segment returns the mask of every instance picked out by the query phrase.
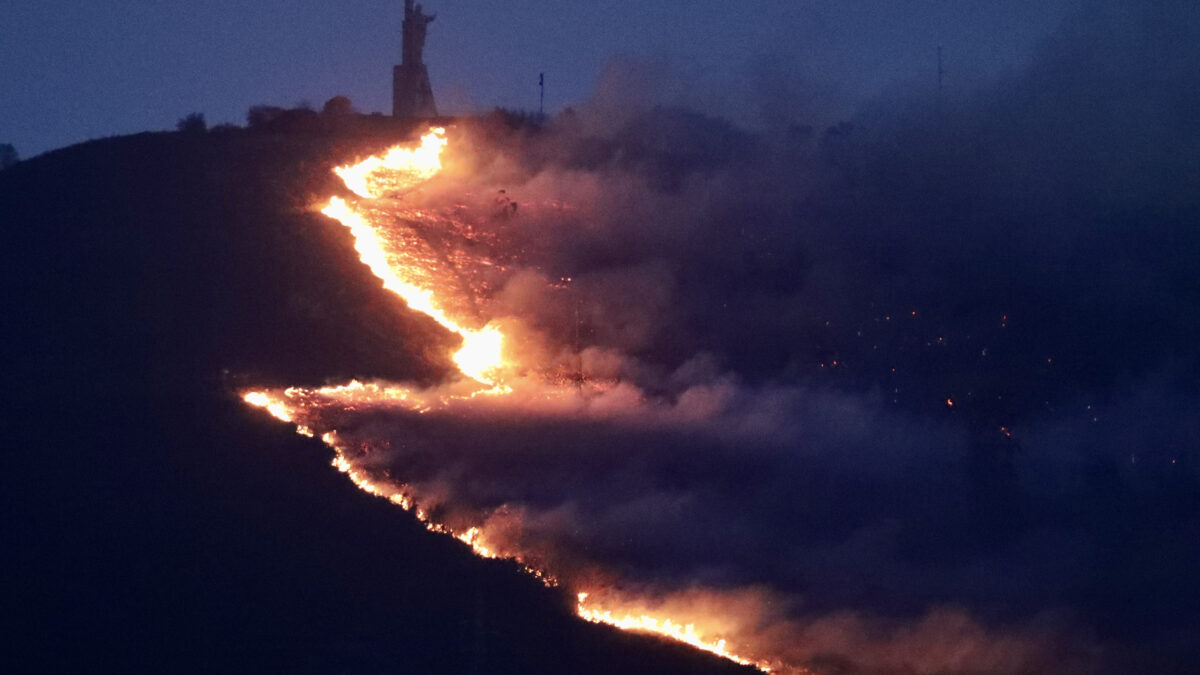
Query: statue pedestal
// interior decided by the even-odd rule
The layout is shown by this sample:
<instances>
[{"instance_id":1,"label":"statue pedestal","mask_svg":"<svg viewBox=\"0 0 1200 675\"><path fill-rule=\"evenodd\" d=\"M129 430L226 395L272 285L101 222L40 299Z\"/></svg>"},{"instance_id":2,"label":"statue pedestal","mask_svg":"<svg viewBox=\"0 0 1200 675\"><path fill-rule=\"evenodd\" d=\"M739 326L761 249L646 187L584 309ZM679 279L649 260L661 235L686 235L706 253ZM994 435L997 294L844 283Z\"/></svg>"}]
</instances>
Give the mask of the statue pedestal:
<instances>
[{"instance_id":1,"label":"statue pedestal","mask_svg":"<svg viewBox=\"0 0 1200 675\"><path fill-rule=\"evenodd\" d=\"M393 68L393 116L399 118L428 118L438 116L426 65L422 64L403 64Z\"/></svg>"}]
</instances>

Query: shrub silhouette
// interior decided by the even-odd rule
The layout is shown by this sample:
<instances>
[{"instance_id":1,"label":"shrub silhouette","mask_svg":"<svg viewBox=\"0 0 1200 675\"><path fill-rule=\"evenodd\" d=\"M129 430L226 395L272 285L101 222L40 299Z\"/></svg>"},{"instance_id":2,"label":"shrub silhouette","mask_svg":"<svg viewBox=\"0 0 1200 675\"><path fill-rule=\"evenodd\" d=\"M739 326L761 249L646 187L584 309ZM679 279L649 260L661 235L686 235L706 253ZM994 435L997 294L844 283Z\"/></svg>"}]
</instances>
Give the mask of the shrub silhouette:
<instances>
[{"instance_id":1,"label":"shrub silhouette","mask_svg":"<svg viewBox=\"0 0 1200 675\"><path fill-rule=\"evenodd\" d=\"M19 156L14 146L10 144L0 144L0 170L5 169L15 164L19 161Z\"/></svg>"},{"instance_id":2,"label":"shrub silhouette","mask_svg":"<svg viewBox=\"0 0 1200 675\"><path fill-rule=\"evenodd\" d=\"M336 117L351 115L354 111L350 99L342 95L338 95L328 100L324 105L322 111L323 116Z\"/></svg>"},{"instance_id":3,"label":"shrub silhouette","mask_svg":"<svg viewBox=\"0 0 1200 675\"><path fill-rule=\"evenodd\" d=\"M176 127L179 132L187 134L200 134L206 132L207 126L203 113L192 113L180 119L177 123Z\"/></svg>"}]
</instances>

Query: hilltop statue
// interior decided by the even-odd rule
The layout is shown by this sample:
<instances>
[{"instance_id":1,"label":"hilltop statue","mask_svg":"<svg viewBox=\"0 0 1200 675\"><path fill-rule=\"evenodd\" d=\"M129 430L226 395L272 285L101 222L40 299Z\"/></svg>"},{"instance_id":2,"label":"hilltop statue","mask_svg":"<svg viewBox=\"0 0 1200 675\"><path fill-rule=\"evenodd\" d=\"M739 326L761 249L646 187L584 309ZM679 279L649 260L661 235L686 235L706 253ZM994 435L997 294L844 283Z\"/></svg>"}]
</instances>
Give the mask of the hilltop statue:
<instances>
[{"instance_id":1,"label":"hilltop statue","mask_svg":"<svg viewBox=\"0 0 1200 675\"><path fill-rule=\"evenodd\" d=\"M414 6L412 0L407 0L403 25L403 48L402 63L409 64L423 64L422 55L425 42L428 24L435 20L436 15L424 15L422 5L418 4Z\"/></svg>"},{"instance_id":2,"label":"hilltop statue","mask_svg":"<svg viewBox=\"0 0 1200 675\"><path fill-rule=\"evenodd\" d=\"M437 117L437 111L427 70L422 57L429 22L435 20L435 15L425 15L422 6L418 4L414 6L413 0L406 0L403 25L402 62L393 68L393 116L401 118L424 117Z\"/></svg>"}]
</instances>

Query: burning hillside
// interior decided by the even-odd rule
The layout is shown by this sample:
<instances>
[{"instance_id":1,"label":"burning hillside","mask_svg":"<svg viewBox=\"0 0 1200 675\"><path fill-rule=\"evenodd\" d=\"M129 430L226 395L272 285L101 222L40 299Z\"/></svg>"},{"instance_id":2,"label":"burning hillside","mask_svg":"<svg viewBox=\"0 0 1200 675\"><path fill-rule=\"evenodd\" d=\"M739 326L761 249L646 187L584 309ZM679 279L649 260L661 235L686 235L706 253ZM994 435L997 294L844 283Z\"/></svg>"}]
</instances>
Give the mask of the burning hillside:
<instances>
[{"instance_id":1,"label":"burning hillside","mask_svg":"<svg viewBox=\"0 0 1200 675\"><path fill-rule=\"evenodd\" d=\"M846 120L777 116L755 130L676 105L616 66L591 101L542 121L498 112L386 149L414 131L368 115L338 123L111 138L35 157L0 172L0 211L5 215L11 452L6 455L10 648L33 670L210 671L680 673L770 671L857 674L1187 673L1200 671L1200 461L1200 321L1196 103L1197 19L1194 3L1103 1L1080 12L1017 72L936 105L907 89L874 101Z\"/></svg>"},{"instance_id":2,"label":"burning hillside","mask_svg":"<svg viewBox=\"0 0 1200 675\"><path fill-rule=\"evenodd\" d=\"M795 613L796 598L750 571L756 561L736 549L703 553L682 563L688 570L716 564L727 569L716 584L700 583L692 570L677 579L679 563L654 551L654 528L670 528L664 539L689 546L738 538L727 519L711 511L724 498L688 481L678 468L702 456L710 471L743 472L748 448L759 462L776 462L807 432L793 428L793 415L817 398L795 388L746 389L719 372L694 378L674 392L658 393L620 374L637 362L609 345L557 341L554 332L539 331L545 316L501 314L496 296L516 283L532 294L573 294L568 278L552 284L539 269L512 250L522 222L471 211L473 181L438 176L447 132L434 128L415 149L398 148L335 171L357 198L332 197L320 211L349 230L361 260L388 290L462 340L453 357L461 374L432 387L357 381L325 387L245 391L244 400L295 426L300 435L318 437L335 452L333 464L360 488L412 512L429 530L458 538L481 557L513 559L546 585L564 587L575 599L579 617L625 630L656 634L767 672L807 672L821 654L839 652L847 641L858 641L873 669L919 666L923 672L967 667L1019 672L1054 659L1049 642L1016 633L993 635L962 612L938 608L916 628L883 625L869 630L859 618L832 619ZM896 653L890 642L937 642L948 620L966 641L953 650L925 647L919 655ZM555 213L572 213L574 205L554 199L526 206L525 213L548 207ZM666 510L639 524L624 520L660 502ZM553 220L533 217L536 227L553 226ZM827 625L844 622L836 638Z\"/></svg>"},{"instance_id":3,"label":"burning hillside","mask_svg":"<svg viewBox=\"0 0 1200 675\"><path fill-rule=\"evenodd\" d=\"M360 258L383 283L385 288L403 298L411 309L423 313L462 338L463 345L452 359L471 381L431 390L354 382L318 390L252 391L243 395L247 403L264 408L280 420L296 424L301 435L317 435L337 453L333 464L366 492L386 498L417 516L430 530L455 536L484 558L503 557L522 563L531 574L551 585L566 584L577 590L579 615L587 620L632 630L656 633L740 663L770 670L770 662L762 656L755 660L739 655L720 632L697 630L697 623L710 617L657 617L644 610L632 615L622 608L588 603L589 590L546 562L560 555L527 549L498 524L499 511L513 508L509 503L464 523L464 514L456 514L454 525L441 520L443 507L427 497L428 485L409 486L402 471L371 470L374 439L343 441L335 419L356 411L440 414L471 403L479 397L512 398L522 402L511 407L515 414L539 415L543 398L547 412L562 411L563 400L574 399L569 409L588 405L605 393L518 375L519 370L545 371L544 364L529 363L525 354L503 353L504 338L499 328L490 324L478 329L464 328L461 323L483 321L478 317L449 316L446 307L478 306L484 298L463 298L470 285L452 281L464 271L464 250L448 251L443 261L431 255L430 235L421 231L433 227L463 231L466 226L443 215L442 222L404 204L403 195L437 174L446 130L431 130L415 151L394 147L386 155L334 170L366 204L353 206L336 196L321 211L351 230ZM478 404L484 410L507 412L507 403Z\"/></svg>"}]
</instances>

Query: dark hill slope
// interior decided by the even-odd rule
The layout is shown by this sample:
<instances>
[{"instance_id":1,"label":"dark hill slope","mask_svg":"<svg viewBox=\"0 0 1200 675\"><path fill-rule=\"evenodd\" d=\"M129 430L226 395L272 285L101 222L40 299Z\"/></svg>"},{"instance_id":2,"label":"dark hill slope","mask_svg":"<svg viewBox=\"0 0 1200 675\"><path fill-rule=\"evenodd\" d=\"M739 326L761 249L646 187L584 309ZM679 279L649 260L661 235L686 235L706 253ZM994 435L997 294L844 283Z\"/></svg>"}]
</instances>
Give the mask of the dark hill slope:
<instances>
[{"instance_id":1,"label":"dark hill slope","mask_svg":"<svg viewBox=\"0 0 1200 675\"><path fill-rule=\"evenodd\" d=\"M384 292L357 261L348 236L307 208L333 189L328 167L379 140L232 132L206 135L150 134L92 142L38 157L0 173L5 299L4 587L5 671L206 671L466 673L686 673L743 671L690 649L586 624L571 617L568 600L501 562L478 560L453 540L427 533L396 508L360 492L328 466L327 449L248 409L232 394L240 383L313 383L356 376L431 379L443 372L449 337Z\"/></svg>"}]
</instances>

